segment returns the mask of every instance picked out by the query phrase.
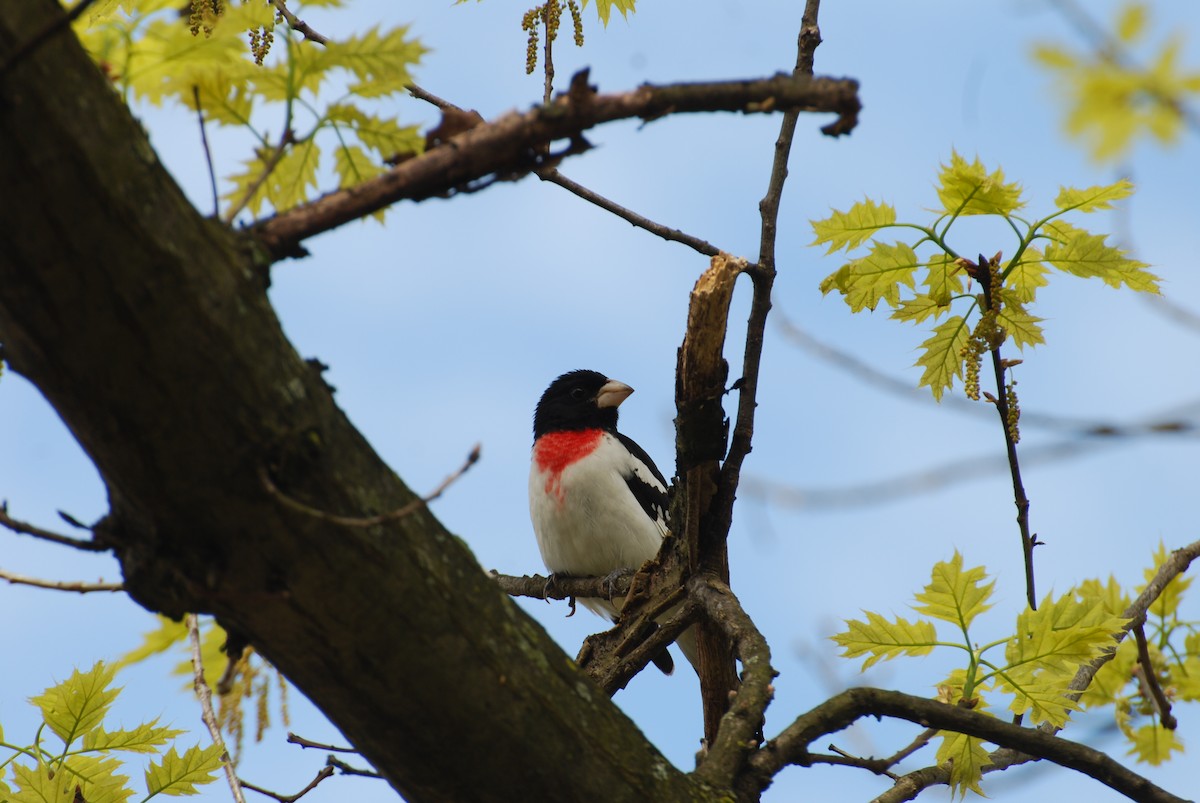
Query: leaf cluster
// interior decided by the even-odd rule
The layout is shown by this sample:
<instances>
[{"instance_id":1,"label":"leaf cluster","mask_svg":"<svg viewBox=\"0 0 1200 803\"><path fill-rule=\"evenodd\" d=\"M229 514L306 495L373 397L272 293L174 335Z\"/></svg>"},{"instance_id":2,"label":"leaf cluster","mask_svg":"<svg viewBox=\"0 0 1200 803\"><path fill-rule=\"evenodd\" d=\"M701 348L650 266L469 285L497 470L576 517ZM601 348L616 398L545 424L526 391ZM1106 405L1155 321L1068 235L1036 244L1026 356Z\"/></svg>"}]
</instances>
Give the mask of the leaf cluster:
<instances>
[{"instance_id":1,"label":"leaf cluster","mask_svg":"<svg viewBox=\"0 0 1200 803\"><path fill-rule=\"evenodd\" d=\"M1183 108L1200 94L1200 71L1186 69L1179 63L1185 42L1178 32L1169 37L1149 58L1145 66L1134 63L1128 53L1145 43L1150 14L1147 3L1126 3L1118 11L1110 41L1093 51L1076 53L1061 45L1045 42L1038 44L1033 51L1034 60L1053 75L1058 90L1065 102L1064 128L1069 136L1083 141L1095 162L1118 161L1126 155L1140 137L1151 137L1163 144L1175 142L1186 123Z\"/></svg>"},{"instance_id":2,"label":"leaf cluster","mask_svg":"<svg viewBox=\"0 0 1200 803\"><path fill-rule=\"evenodd\" d=\"M1135 639L1129 638L1122 642L1111 660L1100 669L1079 701L1086 707L1114 704L1116 723L1129 742L1128 755L1135 756L1138 761L1157 765L1169 759L1174 752L1182 752L1183 746L1174 729L1162 726L1163 716L1144 679L1147 674L1153 676L1169 703L1200 701L1200 621L1181 617L1181 603L1193 580L1180 574L1168 584L1149 610L1145 626L1149 667L1141 664ZM1109 596L1113 606L1128 605L1128 598L1111 578L1106 585L1090 580L1097 592ZM1168 551L1161 542L1155 551L1153 563L1158 566L1168 558ZM1155 575L1154 567L1143 570L1147 582ZM1133 590L1139 594L1144 585Z\"/></svg>"},{"instance_id":3,"label":"leaf cluster","mask_svg":"<svg viewBox=\"0 0 1200 803\"><path fill-rule=\"evenodd\" d=\"M267 205L279 212L307 200L318 186L320 169L331 165L340 187L348 187L384 172L386 163L420 151L424 143L415 126L402 125L393 118L373 113L369 104L403 92L425 49L403 26L386 29L376 26L363 34L322 45L306 41L278 21L272 6L259 0L211 0L206 4L193 4L191 18L180 16L170 0L104 0L76 23L76 33L125 99L135 98L158 106L170 101L201 112L208 122L248 130L258 142L254 153L228 180L231 186L224 195L226 220L245 209L257 217ZM275 136L262 129L263 114L277 114ZM339 5L341 0L308 0L303 6Z\"/></svg>"},{"instance_id":4,"label":"leaf cluster","mask_svg":"<svg viewBox=\"0 0 1200 803\"><path fill-rule=\"evenodd\" d=\"M217 703L217 722L232 749L232 760L236 766L240 758L247 730L247 706L254 711L253 729L255 741L261 741L266 730L271 726L274 708L285 727L289 723L288 684L282 675L251 648L247 648L242 656L230 665L232 659L223 651L228 639L226 631L210 618L201 618L201 658L206 679L216 684L214 697ZM191 693L193 672L187 626L182 622L158 615L158 626L143 635L142 643L119 659L115 668L122 669L162 653L181 651L185 654L173 670L174 674L187 677L186 690ZM271 688L276 688L277 701L272 707ZM215 683L219 677L224 683Z\"/></svg>"},{"instance_id":5,"label":"leaf cluster","mask_svg":"<svg viewBox=\"0 0 1200 803\"><path fill-rule=\"evenodd\" d=\"M1026 205L1020 184L1006 180L1002 170L990 171L977 159L970 163L955 151L938 175L936 216L930 223L899 222L893 206L866 198L844 211L834 210L828 218L810 221L816 238L812 245L827 245L827 253L867 248L867 254L849 260L820 283L822 293L839 292L852 311L875 310L881 302L892 309L892 318L915 324L933 322L931 334L922 344L916 365L924 369L919 384L928 387L937 399L963 375L972 355L969 347L976 321L986 315L1000 336L992 348L1007 340L1021 349L1045 342L1040 318L1028 311L1052 270L1086 278L1099 278L1110 286L1158 293L1158 281L1145 264L1129 257L1125 251L1106 242L1106 235L1094 234L1063 219L1067 214L1103 211L1132 193L1133 185L1125 180L1084 189L1061 188L1051 212L1035 219L1017 214ZM951 245L950 231L961 218L986 215L1003 221L1016 240L1011 257L1005 261L999 253L998 287L979 287L973 292L970 271L976 266ZM878 238L883 230L897 230L910 236L890 243Z\"/></svg>"},{"instance_id":6,"label":"leaf cluster","mask_svg":"<svg viewBox=\"0 0 1200 803\"><path fill-rule=\"evenodd\" d=\"M1127 622L1121 615L1120 599L1097 584L1085 584L1057 597L1047 596L1037 610L1027 608L1017 616L1013 630L1004 637L979 644L975 626L976 618L991 609L994 585L982 567L964 568L962 556L956 551L951 559L934 565L929 583L916 595L914 609L921 616L914 621L867 612L865 620L846 620L847 629L831 638L842 647L844 658L864 657L863 668L901 655L923 656L938 648L954 650L962 654L964 663L938 685L939 699L948 704L967 707L990 716L1000 697L1008 699L1007 711L1036 723L1047 722L1060 728L1081 704L1071 699L1069 685L1080 667L1117 645L1115 636ZM956 792L974 791L982 794L979 783L990 758L980 739L953 733L942 733L938 762L953 758L951 783ZM939 631L948 627L955 635L944 637Z\"/></svg>"},{"instance_id":7,"label":"leaf cluster","mask_svg":"<svg viewBox=\"0 0 1200 803\"><path fill-rule=\"evenodd\" d=\"M124 767L120 754L153 755L144 773L145 802L159 794L176 796L197 794L196 786L213 782L222 764L223 745L215 744L205 748L195 746L179 753L174 741L185 732L160 725L156 719L132 729L107 730L103 721L121 689L113 686L116 667L99 662L86 672L75 670L67 680L49 688L29 701L40 710L44 721L29 745L11 744L0 730L0 748L11 753L0 762L0 800L16 803L65 803L81 799L93 803L120 803L137 794L127 775L118 774ZM11 769L11 783L5 778Z\"/></svg>"}]
</instances>

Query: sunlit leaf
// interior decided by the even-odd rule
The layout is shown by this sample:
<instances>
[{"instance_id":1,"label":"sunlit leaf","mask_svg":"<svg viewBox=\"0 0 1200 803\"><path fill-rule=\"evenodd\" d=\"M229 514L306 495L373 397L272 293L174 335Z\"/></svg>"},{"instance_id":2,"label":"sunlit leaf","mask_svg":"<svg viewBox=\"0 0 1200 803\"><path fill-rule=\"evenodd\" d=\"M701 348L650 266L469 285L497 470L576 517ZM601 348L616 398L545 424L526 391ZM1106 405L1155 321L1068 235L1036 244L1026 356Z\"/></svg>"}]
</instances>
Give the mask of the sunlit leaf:
<instances>
[{"instance_id":1,"label":"sunlit leaf","mask_svg":"<svg viewBox=\"0 0 1200 803\"><path fill-rule=\"evenodd\" d=\"M873 612L864 611L868 621L846 620L847 630L831 638L845 649L841 657L852 658L867 654L862 669L866 669L878 661L891 659L901 655L918 656L928 654L936 643L936 631L932 623L921 620L910 622L898 616L895 620L888 620Z\"/></svg>"},{"instance_id":2,"label":"sunlit leaf","mask_svg":"<svg viewBox=\"0 0 1200 803\"><path fill-rule=\"evenodd\" d=\"M895 220L895 208L888 204L878 204L869 198L854 204L846 213L836 210L826 219L809 221L816 238L810 245L828 244L827 254L841 249L852 250L860 245L881 229L893 224Z\"/></svg>"}]
</instances>

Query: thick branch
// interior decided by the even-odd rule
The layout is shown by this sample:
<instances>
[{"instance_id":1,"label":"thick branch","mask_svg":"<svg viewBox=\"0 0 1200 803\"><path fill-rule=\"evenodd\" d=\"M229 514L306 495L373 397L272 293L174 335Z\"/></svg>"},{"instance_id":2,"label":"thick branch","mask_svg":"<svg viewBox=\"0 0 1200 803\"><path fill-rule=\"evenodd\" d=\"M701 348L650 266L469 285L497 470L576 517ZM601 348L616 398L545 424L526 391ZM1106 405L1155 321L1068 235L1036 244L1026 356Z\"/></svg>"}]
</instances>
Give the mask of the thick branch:
<instances>
[{"instance_id":1,"label":"thick branch","mask_svg":"<svg viewBox=\"0 0 1200 803\"><path fill-rule=\"evenodd\" d=\"M688 594L700 603L709 622L716 626L732 646L743 667L740 684L727 711L721 719L719 728L695 774L704 781L718 788L729 788L733 786L747 758L757 746L763 727L766 709L773 698L774 690L772 682L778 674L771 665L769 645L727 585L708 575L699 575L688 581Z\"/></svg>"},{"instance_id":2,"label":"thick branch","mask_svg":"<svg viewBox=\"0 0 1200 803\"><path fill-rule=\"evenodd\" d=\"M587 79L572 81L575 89L551 103L524 113L512 113L452 137L447 143L401 163L383 175L346 190L340 190L258 223L253 229L275 259L299 254L302 240L360 218L404 199L419 200L469 189L487 179L522 177L535 168L552 165L561 155L545 154L552 141L578 137L586 130L601 123L632 118L650 120L676 113L726 111L749 113L788 109L839 114L834 133L846 133L853 128L859 108L856 81L846 79L779 76L767 79L653 86L648 84L629 92L604 95L581 89Z\"/></svg>"},{"instance_id":3,"label":"thick branch","mask_svg":"<svg viewBox=\"0 0 1200 803\"><path fill-rule=\"evenodd\" d=\"M749 761L760 782L766 782L786 764L808 764L808 747L814 740L843 729L863 716L886 716L905 720L924 726L966 734L1078 771L1135 800L1168 803L1183 803L1184 799L1167 792L1099 750L1032 728L1020 727L975 711L899 692L868 688L857 688L841 693L799 718Z\"/></svg>"}]
</instances>

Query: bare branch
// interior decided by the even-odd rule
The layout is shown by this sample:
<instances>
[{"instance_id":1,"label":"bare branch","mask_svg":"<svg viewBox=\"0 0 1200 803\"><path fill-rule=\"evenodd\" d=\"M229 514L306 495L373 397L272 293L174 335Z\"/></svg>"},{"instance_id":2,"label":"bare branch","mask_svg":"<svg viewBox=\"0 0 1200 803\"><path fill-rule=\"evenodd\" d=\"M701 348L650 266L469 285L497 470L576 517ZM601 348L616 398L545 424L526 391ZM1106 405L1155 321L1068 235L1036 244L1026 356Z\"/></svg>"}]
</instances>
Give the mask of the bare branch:
<instances>
[{"instance_id":1,"label":"bare branch","mask_svg":"<svg viewBox=\"0 0 1200 803\"><path fill-rule=\"evenodd\" d=\"M224 743L212 704L212 693L205 679L199 631L198 617L194 614L187 614L184 619L189 635L193 673L193 687L201 705L202 719L208 730L213 743L224 747ZM222 765L234 799L235 803L245 803L241 782L237 779L230 755L227 749L222 753Z\"/></svg>"},{"instance_id":2,"label":"bare branch","mask_svg":"<svg viewBox=\"0 0 1200 803\"><path fill-rule=\"evenodd\" d=\"M213 203L213 217L218 218L220 214L219 195L212 154L207 135L206 126L198 85L192 85L192 94L196 112L201 141L206 163Z\"/></svg>"},{"instance_id":3,"label":"bare branch","mask_svg":"<svg viewBox=\"0 0 1200 803\"><path fill-rule=\"evenodd\" d=\"M641 228L666 240L681 243L706 256L712 257L719 253L719 249L704 240L655 222L606 198L561 174L556 168L536 171L539 178L561 186L579 197L625 220L636 227Z\"/></svg>"},{"instance_id":4,"label":"bare branch","mask_svg":"<svg viewBox=\"0 0 1200 803\"><path fill-rule=\"evenodd\" d=\"M576 91L561 96L552 103L524 113L512 113L452 137L449 142L398 164L385 174L345 190L334 191L314 201L262 221L252 229L276 259L300 253L300 241L406 199L417 200L469 190L483 180L520 178L532 170L554 164L563 155L546 152L553 141L578 137L585 130L602 123L631 118L650 120L677 113L724 111L759 113L784 109L838 113L838 122L826 127L833 136L852 130L859 108L856 81L843 79L777 76L769 79L664 85L645 85L629 92L610 94Z\"/></svg>"},{"instance_id":5,"label":"bare branch","mask_svg":"<svg viewBox=\"0 0 1200 803\"><path fill-rule=\"evenodd\" d=\"M444 111L466 112L466 110L451 102L429 92L415 83L409 83L404 87L413 97L427 102Z\"/></svg>"},{"instance_id":6,"label":"bare branch","mask_svg":"<svg viewBox=\"0 0 1200 803\"><path fill-rule=\"evenodd\" d=\"M294 803L316 787L320 782L334 774L335 768L326 764L309 784L297 793L290 795L284 795L267 790L240 779L240 784L245 788L275 799L281 803Z\"/></svg>"},{"instance_id":7,"label":"bare branch","mask_svg":"<svg viewBox=\"0 0 1200 803\"><path fill-rule=\"evenodd\" d=\"M772 319L786 339L813 356L870 386L917 403L951 409L977 417L992 418L993 413L977 403L962 396L947 394L936 402L927 389L918 387L913 381L902 379L879 370L857 356L828 342L821 340L790 319L785 310L777 305L773 309ZM1175 433L1194 433L1198 428L1197 422L1186 417L1196 415L1197 404L1193 402L1146 417L1144 423L1107 421L1033 411L1021 410L1021 424L1047 429L1070 431L1078 435L1099 438L1122 438ZM1147 296L1159 300L1160 296Z\"/></svg>"},{"instance_id":8,"label":"bare branch","mask_svg":"<svg viewBox=\"0 0 1200 803\"><path fill-rule=\"evenodd\" d=\"M327 767L335 768L345 775L352 775L365 777L380 778L382 777L379 773L372 770L357 768L345 763L331 755L327 757Z\"/></svg>"},{"instance_id":9,"label":"bare branch","mask_svg":"<svg viewBox=\"0 0 1200 803\"><path fill-rule=\"evenodd\" d=\"M351 747L343 747L312 741L289 731L286 742L298 745L305 749L311 748L344 753L356 753L360 752Z\"/></svg>"},{"instance_id":10,"label":"bare branch","mask_svg":"<svg viewBox=\"0 0 1200 803\"><path fill-rule=\"evenodd\" d=\"M305 39L323 45L328 45L329 39L314 30L287 8L285 0L268 0L271 4L292 29L302 34Z\"/></svg>"},{"instance_id":11,"label":"bare branch","mask_svg":"<svg viewBox=\"0 0 1200 803\"><path fill-rule=\"evenodd\" d=\"M1172 707L1163 690L1153 666L1144 629L1145 617L1131 628L1136 640L1138 656L1138 665L1133 668L1145 696L1154 702L1162 727L1168 730L1175 730L1178 722L1171 712Z\"/></svg>"},{"instance_id":12,"label":"bare branch","mask_svg":"<svg viewBox=\"0 0 1200 803\"><path fill-rule=\"evenodd\" d=\"M47 589L80 593L101 592L117 592L125 590L121 583L108 583L104 582L90 583L79 581L57 581L31 577L14 573L0 569L0 578L12 584L25 585Z\"/></svg>"},{"instance_id":13,"label":"bare branch","mask_svg":"<svg viewBox=\"0 0 1200 803\"><path fill-rule=\"evenodd\" d=\"M1034 728L1020 727L969 709L898 692L869 688L855 688L839 694L800 717L750 759L751 772L765 785L785 764L809 764L808 745L817 738L843 729L864 716L887 716L934 728L970 735L1001 746L1078 771L1133 799L1140 801L1183 803L1184 799L1167 792L1101 751Z\"/></svg>"},{"instance_id":14,"label":"bare branch","mask_svg":"<svg viewBox=\"0 0 1200 803\"><path fill-rule=\"evenodd\" d=\"M258 471L260 480L266 490L286 507L317 519L341 526L360 528L368 528L403 518L419 510L438 498L479 460L481 453L481 447L478 443L471 451L462 465L453 473L448 476L428 495L417 499L395 510L369 517L349 517L332 514L309 506L286 495L275 485L266 469L261 466Z\"/></svg>"},{"instance_id":15,"label":"bare branch","mask_svg":"<svg viewBox=\"0 0 1200 803\"><path fill-rule=\"evenodd\" d=\"M560 600L593 597L611 599L623 597L628 593L631 586L632 573L610 577L571 577L559 575L548 577L537 575L513 576L503 575L493 571L492 575L503 591L511 596L516 596L547 600Z\"/></svg>"},{"instance_id":16,"label":"bare branch","mask_svg":"<svg viewBox=\"0 0 1200 803\"><path fill-rule=\"evenodd\" d=\"M97 552L108 551L109 547L100 541L79 539L59 534L13 518L8 514L7 503L3 501L0 505L0 525L14 532L29 535L33 537L85 551Z\"/></svg>"}]
</instances>

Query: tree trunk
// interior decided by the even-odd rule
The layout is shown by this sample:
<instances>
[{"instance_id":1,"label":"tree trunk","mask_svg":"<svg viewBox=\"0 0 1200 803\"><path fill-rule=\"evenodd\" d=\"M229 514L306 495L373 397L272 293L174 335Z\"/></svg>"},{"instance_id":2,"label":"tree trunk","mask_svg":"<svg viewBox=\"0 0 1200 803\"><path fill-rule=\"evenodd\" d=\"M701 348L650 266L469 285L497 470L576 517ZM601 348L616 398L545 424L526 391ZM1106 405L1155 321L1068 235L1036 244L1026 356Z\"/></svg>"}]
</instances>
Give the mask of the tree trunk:
<instances>
[{"instance_id":1,"label":"tree trunk","mask_svg":"<svg viewBox=\"0 0 1200 803\"><path fill-rule=\"evenodd\" d=\"M0 214L6 232L0 254L0 336L8 363L40 388L94 462L108 488L110 511L95 531L120 559L130 596L149 609L177 616L189 611L214 613L225 626L244 635L324 712L400 792L414 800L677 800L699 793L580 672L539 627L501 593L462 543L425 510L371 529L339 526L287 507L267 490L263 473L286 495L316 509L345 516L367 516L398 508L415 498L338 409L317 368L303 361L284 336L266 295L268 262L254 244L196 213L159 163L144 134L65 28L0 76ZM21 0L0 14L0 63L62 14L54 0Z\"/></svg>"}]
</instances>

